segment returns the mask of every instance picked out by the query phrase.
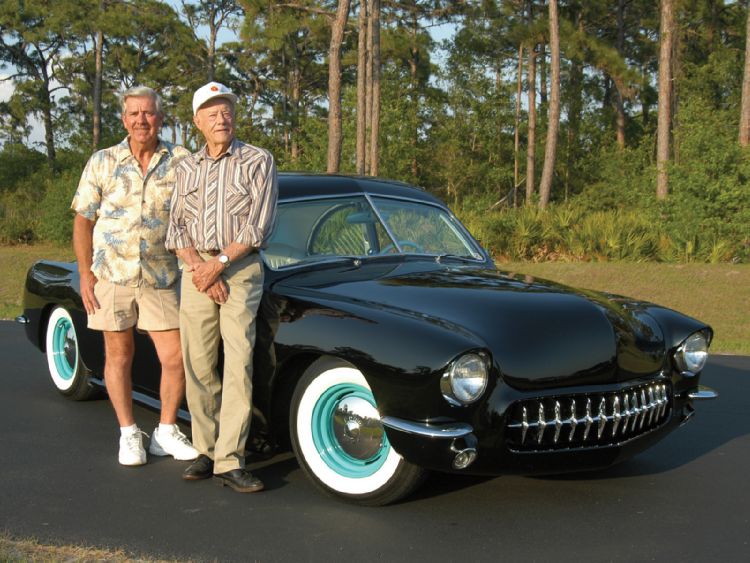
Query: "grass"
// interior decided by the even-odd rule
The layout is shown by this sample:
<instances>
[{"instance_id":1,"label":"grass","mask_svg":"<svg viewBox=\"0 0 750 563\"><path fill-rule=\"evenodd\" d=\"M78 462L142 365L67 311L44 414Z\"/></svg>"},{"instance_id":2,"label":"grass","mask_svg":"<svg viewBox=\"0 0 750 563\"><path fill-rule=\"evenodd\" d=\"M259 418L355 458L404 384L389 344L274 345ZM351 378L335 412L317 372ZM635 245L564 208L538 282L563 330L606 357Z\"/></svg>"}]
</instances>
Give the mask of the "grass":
<instances>
[{"instance_id":1,"label":"grass","mask_svg":"<svg viewBox=\"0 0 750 563\"><path fill-rule=\"evenodd\" d=\"M52 561L77 562L106 561L120 563L149 562L160 563L166 560L131 555L120 549L102 549L79 545L47 545L41 544L35 539L18 539L7 533L0 533L0 561L6 562Z\"/></svg>"},{"instance_id":2,"label":"grass","mask_svg":"<svg viewBox=\"0 0 750 563\"><path fill-rule=\"evenodd\" d=\"M30 266L36 261L43 258L64 261L74 260L74 254L71 246L62 246L49 244L0 246L0 271L4 272L4 282L0 287L0 319L13 319L22 312L22 297L26 274Z\"/></svg>"},{"instance_id":3,"label":"grass","mask_svg":"<svg viewBox=\"0 0 750 563\"><path fill-rule=\"evenodd\" d=\"M712 352L750 355L750 264L679 264L616 262L572 262L516 263L499 263L501 269L523 273L583 288L606 291L657 303L680 311L710 324L716 332ZM5 272L6 283L0 286L0 319L12 319L23 311L21 301L26 272L33 262L41 258L60 260L73 260L72 248L40 244L28 246L0 246L0 271Z\"/></svg>"}]
</instances>

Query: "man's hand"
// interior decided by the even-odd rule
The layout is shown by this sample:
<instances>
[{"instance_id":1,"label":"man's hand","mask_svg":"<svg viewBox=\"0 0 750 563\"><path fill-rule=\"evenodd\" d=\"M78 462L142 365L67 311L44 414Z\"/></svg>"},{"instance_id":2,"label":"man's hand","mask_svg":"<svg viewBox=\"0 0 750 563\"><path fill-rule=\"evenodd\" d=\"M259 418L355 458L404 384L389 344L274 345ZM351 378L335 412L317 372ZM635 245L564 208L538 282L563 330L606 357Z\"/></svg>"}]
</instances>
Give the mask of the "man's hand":
<instances>
[{"instance_id":1,"label":"man's hand","mask_svg":"<svg viewBox=\"0 0 750 563\"><path fill-rule=\"evenodd\" d=\"M100 305L95 295L94 288L99 279L90 271L80 273L80 289L84 307L88 315L93 315Z\"/></svg>"},{"instance_id":2,"label":"man's hand","mask_svg":"<svg viewBox=\"0 0 750 563\"><path fill-rule=\"evenodd\" d=\"M222 305L227 301L228 297L228 288L226 284L223 279L220 278L206 290L206 294L217 304Z\"/></svg>"},{"instance_id":3,"label":"man's hand","mask_svg":"<svg viewBox=\"0 0 750 563\"><path fill-rule=\"evenodd\" d=\"M217 260L207 260L207 261L194 265L192 269L192 280L197 290L204 293L218 280L220 275L224 269L224 266Z\"/></svg>"}]
</instances>

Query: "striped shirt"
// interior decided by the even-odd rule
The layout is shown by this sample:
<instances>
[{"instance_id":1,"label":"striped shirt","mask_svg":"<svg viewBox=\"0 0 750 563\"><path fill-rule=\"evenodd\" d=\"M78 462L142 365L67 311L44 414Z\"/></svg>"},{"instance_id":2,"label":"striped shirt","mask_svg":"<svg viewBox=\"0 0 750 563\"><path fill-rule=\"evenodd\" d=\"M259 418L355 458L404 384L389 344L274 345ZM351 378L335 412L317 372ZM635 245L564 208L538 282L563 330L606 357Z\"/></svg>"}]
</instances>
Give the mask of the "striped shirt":
<instances>
[{"instance_id":1,"label":"striped shirt","mask_svg":"<svg viewBox=\"0 0 750 563\"><path fill-rule=\"evenodd\" d=\"M170 203L175 185L175 171L179 161L191 155L185 148L160 141L144 175L138 161L132 153L127 138L117 145L98 151L91 156L82 175L71 206L74 211L89 220L94 221L92 269L97 278L121 285L136 286L142 282L157 288L167 288L176 281L178 274L176 257L164 247L169 218Z\"/></svg>"},{"instance_id":2,"label":"striped shirt","mask_svg":"<svg viewBox=\"0 0 750 563\"><path fill-rule=\"evenodd\" d=\"M192 247L199 251L213 251L225 249L230 243L235 242L254 248L262 248L270 235L275 223L278 194L277 174L273 156L267 151L234 139L226 152L217 158L209 157L205 147L181 162L176 171L176 186L172 197L170 219L166 243L167 248L173 250Z\"/></svg>"}]
</instances>

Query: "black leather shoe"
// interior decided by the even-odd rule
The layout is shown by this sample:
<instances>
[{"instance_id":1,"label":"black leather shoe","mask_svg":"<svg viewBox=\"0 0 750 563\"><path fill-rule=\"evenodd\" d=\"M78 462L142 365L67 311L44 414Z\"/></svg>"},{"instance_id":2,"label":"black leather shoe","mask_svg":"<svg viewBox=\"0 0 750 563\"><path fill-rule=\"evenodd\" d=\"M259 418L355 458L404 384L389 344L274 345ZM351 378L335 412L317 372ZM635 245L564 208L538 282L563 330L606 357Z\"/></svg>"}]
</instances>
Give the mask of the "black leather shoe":
<instances>
[{"instance_id":1,"label":"black leather shoe","mask_svg":"<svg viewBox=\"0 0 750 563\"><path fill-rule=\"evenodd\" d=\"M205 455L201 454L183 471L182 478L185 480L200 480L209 478L213 473L214 461Z\"/></svg>"},{"instance_id":2,"label":"black leather shoe","mask_svg":"<svg viewBox=\"0 0 750 563\"><path fill-rule=\"evenodd\" d=\"M245 469L235 469L227 472L215 474L214 479L219 486L228 486L237 492L248 493L261 491L264 487L263 482Z\"/></svg>"}]
</instances>

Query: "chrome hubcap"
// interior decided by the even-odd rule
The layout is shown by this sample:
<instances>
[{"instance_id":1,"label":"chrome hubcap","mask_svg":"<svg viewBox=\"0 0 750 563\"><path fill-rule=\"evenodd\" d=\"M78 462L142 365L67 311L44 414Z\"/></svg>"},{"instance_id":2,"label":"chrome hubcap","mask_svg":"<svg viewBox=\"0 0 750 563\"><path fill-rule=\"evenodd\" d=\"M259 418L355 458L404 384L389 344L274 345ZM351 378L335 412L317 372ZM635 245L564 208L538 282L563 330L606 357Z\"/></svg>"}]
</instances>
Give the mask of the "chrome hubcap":
<instances>
[{"instance_id":1,"label":"chrome hubcap","mask_svg":"<svg viewBox=\"0 0 750 563\"><path fill-rule=\"evenodd\" d=\"M367 401L359 397L349 396L338 403L333 418L333 428L336 439L344 452L355 459L364 460L370 459L379 452L383 444L384 432L377 409Z\"/></svg>"}]
</instances>

